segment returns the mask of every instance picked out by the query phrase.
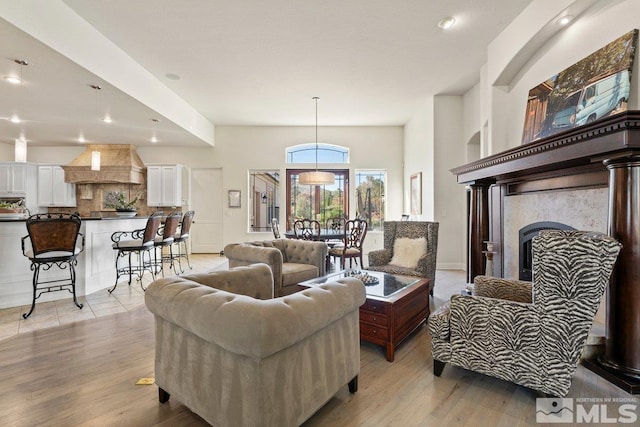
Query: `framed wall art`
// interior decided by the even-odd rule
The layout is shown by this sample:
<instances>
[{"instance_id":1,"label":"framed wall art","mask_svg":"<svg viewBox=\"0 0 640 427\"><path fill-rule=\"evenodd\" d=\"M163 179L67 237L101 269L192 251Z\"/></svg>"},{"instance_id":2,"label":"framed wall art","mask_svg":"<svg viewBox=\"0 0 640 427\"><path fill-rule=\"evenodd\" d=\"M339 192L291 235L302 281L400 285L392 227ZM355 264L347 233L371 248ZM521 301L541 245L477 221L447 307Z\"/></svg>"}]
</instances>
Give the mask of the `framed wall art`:
<instances>
[{"instance_id":1,"label":"framed wall art","mask_svg":"<svg viewBox=\"0 0 640 427\"><path fill-rule=\"evenodd\" d=\"M523 145L570 129L588 124L599 119L626 111L631 85L631 76L638 36L638 30L632 30L581 60L544 81L529 91L522 140Z\"/></svg>"},{"instance_id":2,"label":"framed wall art","mask_svg":"<svg viewBox=\"0 0 640 427\"><path fill-rule=\"evenodd\" d=\"M228 190L228 207L231 208L240 208L241 206L241 190Z\"/></svg>"},{"instance_id":3,"label":"framed wall art","mask_svg":"<svg viewBox=\"0 0 640 427\"><path fill-rule=\"evenodd\" d=\"M422 215L422 173L420 172L415 174L411 175L410 180L410 209L412 215Z\"/></svg>"}]
</instances>

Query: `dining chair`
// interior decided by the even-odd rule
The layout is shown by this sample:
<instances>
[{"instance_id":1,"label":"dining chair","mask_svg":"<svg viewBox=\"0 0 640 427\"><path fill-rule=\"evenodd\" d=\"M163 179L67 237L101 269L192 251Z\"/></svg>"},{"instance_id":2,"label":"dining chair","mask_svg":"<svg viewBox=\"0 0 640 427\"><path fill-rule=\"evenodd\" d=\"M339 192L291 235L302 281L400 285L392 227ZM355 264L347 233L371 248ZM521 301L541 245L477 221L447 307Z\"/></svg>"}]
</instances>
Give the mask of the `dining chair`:
<instances>
[{"instance_id":1,"label":"dining chair","mask_svg":"<svg viewBox=\"0 0 640 427\"><path fill-rule=\"evenodd\" d=\"M359 267L363 268L363 243L366 236L368 225L366 220L360 219L345 221L345 234L342 247L336 247L329 250L329 254L334 257L340 257L341 261L341 268L344 269L346 264L346 259L349 258L350 268L352 267L354 258L356 261L356 265L358 265L358 259L360 260Z\"/></svg>"},{"instance_id":2,"label":"dining chair","mask_svg":"<svg viewBox=\"0 0 640 427\"><path fill-rule=\"evenodd\" d=\"M295 235L297 239L308 240L318 240L320 235L320 224L318 221L309 219L304 219L300 220L296 220L294 223L294 229Z\"/></svg>"},{"instance_id":3,"label":"dining chair","mask_svg":"<svg viewBox=\"0 0 640 427\"><path fill-rule=\"evenodd\" d=\"M275 216L271 221L272 232L273 232L275 240L276 239L280 239L281 237L280 231L279 228L279 223L277 218Z\"/></svg>"}]
</instances>

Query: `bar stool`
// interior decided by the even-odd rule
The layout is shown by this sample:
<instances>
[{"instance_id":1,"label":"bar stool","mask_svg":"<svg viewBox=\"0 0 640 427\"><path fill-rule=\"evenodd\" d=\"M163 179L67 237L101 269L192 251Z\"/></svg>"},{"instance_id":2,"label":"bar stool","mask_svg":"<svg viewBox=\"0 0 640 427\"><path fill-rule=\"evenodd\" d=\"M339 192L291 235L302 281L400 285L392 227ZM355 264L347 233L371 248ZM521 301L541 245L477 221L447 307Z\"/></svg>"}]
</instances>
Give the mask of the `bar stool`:
<instances>
[{"instance_id":1,"label":"bar stool","mask_svg":"<svg viewBox=\"0 0 640 427\"><path fill-rule=\"evenodd\" d=\"M81 220L78 214L50 213L32 215L26 220L27 236L22 237L21 242L23 255L29 258L33 275L33 301L29 312L23 315L24 319L28 318L34 310L36 300L44 293L66 290L73 294L73 302L79 309L83 309L83 304L79 304L76 297L75 284L76 278L75 267L77 263L77 257L85 248L84 234L80 233ZM54 266L69 271L69 279L40 280L41 267L46 272Z\"/></svg>"},{"instance_id":2,"label":"bar stool","mask_svg":"<svg viewBox=\"0 0 640 427\"><path fill-rule=\"evenodd\" d=\"M195 211L191 210L185 213L182 219L179 232L174 235L174 243L177 245L178 253L175 257L177 260L182 274L184 271L181 265L181 258L186 258L189 268L192 269L189 258L187 246L187 242L189 238L190 229L195 215ZM184 248L184 253L181 252L180 244L182 244Z\"/></svg>"},{"instance_id":3,"label":"bar stool","mask_svg":"<svg viewBox=\"0 0 640 427\"><path fill-rule=\"evenodd\" d=\"M174 241L174 237L182 216L181 212L175 212L170 214L169 214L165 220L164 225L159 228L157 232L158 236L154 240L154 257L156 272L157 275L158 270L162 273L162 277L164 277L164 261L168 261L170 264L169 269L173 268L175 273L173 252L172 248ZM162 252L164 247L168 247L170 252L169 256L164 256ZM157 256L158 248L160 251L160 261Z\"/></svg>"},{"instance_id":4,"label":"bar stool","mask_svg":"<svg viewBox=\"0 0 640 427\"><path fill-rule=\"evenodd\" d=\"M145 228L131 231L118 231L113 233L111 237L113 249L118 251L115 262L116 272L116 278L114 286L107 292L112 293L117 286L118 280L121 276L128 275L129 279L128 284L131 285L132 277L135 272L142 289L146 290L142 283L142 278L145 270L149 270L155 280L154 263L151 258L151 250L155 249L154 240L161 224L162 216L162 212L154 212L148 219ZM118 267L118 260L124 257L128 257L128 264L120 267ZM133 265L131 261L131 257L134 252L138 257L138 261L137 265ZM145 261L145 254L148 255L148 261Z\"/></svg>"}]
</instances>

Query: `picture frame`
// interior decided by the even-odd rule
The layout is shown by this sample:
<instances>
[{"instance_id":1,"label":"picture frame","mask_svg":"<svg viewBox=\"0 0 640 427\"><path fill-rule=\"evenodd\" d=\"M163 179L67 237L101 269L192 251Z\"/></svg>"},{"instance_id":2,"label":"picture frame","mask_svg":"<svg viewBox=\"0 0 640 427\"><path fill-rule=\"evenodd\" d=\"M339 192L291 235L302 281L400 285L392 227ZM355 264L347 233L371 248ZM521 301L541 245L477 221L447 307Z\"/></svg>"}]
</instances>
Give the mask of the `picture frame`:
<instances>
[{"instance_id":1,"label":"picture frame","mask_svg":"<svg viewBox=\"0 0 640 427\"><path fill-rule=\"evenodd\" d=\"M228 190L228 207L231 208L240 208L241 206L241 190Z\"/></svg>"},{"instance_id":2,"label":"picture frame","mask_svg":"<svg viewBox=\"0 0 640 427\"><path fill-rule=\"evenodd\" d=\"M418 172L410 176L410 211L412 215L422 215L422 173Z\"/></svg>"}]
</instances>

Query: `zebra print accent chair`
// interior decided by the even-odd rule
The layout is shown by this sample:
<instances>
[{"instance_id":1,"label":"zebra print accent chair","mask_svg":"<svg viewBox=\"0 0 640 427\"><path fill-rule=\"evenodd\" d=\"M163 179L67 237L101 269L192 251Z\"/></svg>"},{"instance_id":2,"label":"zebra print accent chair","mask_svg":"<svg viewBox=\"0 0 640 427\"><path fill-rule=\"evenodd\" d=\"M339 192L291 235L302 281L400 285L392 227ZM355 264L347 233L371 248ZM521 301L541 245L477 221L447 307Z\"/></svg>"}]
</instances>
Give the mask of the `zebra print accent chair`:
<instances>
[{"instance_id":1,"label":"zebra print accent chair","mask_svg":"<svg viewBox=\"0 0 640 427\"><path fill-rule=\"evenodd\" d=\"M546 230L533 240L533 283L482 276L475 277L474 296L454 295L448 305L437 310L429 318L428 326L432 341L432 353L434 360L434 375L439 376L447 363L518 384L555 396L566 396L602 296L607 285L621 245L614 239L602 234L589 232Z\"/></svg>"},{"instance_id":2,"label":"zebra print accent chair","mask_svg":"<svg viewBox=\"0 0 640 427\"><path fill-rule=\"evenodd\" d=\"M369 264L367 268L369 270L380 271L392 274L416 276L430 279L430 293L432 296L435 285L436 257L437 253L439 222L415 221L384 221L384 249L369 252L368 257ZM394 255L393 251L396 238L404 238L415 239L424 237L426 240L426 252L418 261L417 267L413 269L390 264Z\"/></svg>"}]
</instances>

